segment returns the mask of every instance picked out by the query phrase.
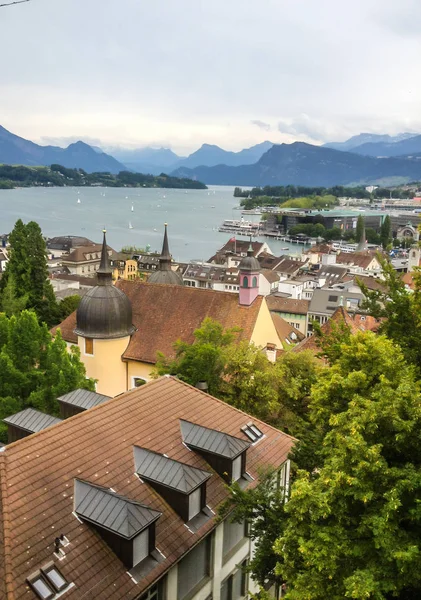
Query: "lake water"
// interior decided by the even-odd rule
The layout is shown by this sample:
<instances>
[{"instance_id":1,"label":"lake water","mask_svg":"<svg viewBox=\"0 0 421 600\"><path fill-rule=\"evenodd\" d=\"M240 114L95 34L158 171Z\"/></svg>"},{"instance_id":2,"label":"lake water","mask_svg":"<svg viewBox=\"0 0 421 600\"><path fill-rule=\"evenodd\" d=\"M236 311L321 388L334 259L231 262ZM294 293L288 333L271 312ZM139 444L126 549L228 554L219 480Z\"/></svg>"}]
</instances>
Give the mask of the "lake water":
<instances>
[{"instance_id":1,"label":"lake water","mask_svg":"<svg viewBox=\"0 0 421 600\"><path fill-rule=\"evenodd\" d=\"M217 232L224 219L239 219L242 212L233 208L239 204L239 199L233 197L234 187L212 186L207 190L187 190L146 188L24 188L12 190L0 190L0 234L10 232L19 217L25 222L33 220L39 223L44 235L51 237L61 235L82 235L97 242L101 240L103 227L107 228L107 241L117 252L125 245L144 247L149 243L152 252L161 249L164 222L168 223L170 249L175 261L206 260L231 237L228 233ZM300 253L302 247L291 246L290 251L281 250L287 243L258 237L262 241L267 241L274 254ZM251 215L245 219L257 221L260 217ZM130 211L133 203L134 211Z\"/></svg>"}]
</instances>

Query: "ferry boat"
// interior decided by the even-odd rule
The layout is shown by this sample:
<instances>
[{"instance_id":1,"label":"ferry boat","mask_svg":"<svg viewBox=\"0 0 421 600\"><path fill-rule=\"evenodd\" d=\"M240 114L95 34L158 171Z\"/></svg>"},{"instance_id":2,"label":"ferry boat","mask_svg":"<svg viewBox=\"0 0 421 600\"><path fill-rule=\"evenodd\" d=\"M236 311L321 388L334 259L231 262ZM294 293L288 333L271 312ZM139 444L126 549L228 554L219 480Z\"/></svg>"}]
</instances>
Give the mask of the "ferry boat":
<instances>
[{"instance_id":1,"label":"ferry boat","mask_svg":"<svg viewBox=\"0 0 421 600\"><path fill-rule=\"evenodd\" d=\"M260 230L260 223L253 222L247 221L242 218L241 220L225 220L221 226L219 227L219 231L222 232L235 233L241 235L258 235Z\"/></svg>"}]
</instances>

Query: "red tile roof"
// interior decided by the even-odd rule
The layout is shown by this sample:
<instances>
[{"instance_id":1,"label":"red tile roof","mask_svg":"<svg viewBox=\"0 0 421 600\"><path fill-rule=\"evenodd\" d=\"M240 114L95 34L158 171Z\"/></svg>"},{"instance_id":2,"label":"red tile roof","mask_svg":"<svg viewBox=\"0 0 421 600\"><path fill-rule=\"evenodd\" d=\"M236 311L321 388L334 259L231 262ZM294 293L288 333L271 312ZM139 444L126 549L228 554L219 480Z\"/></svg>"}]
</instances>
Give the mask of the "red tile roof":
<instances>
[{"instance_id":1,"label":"red tile roof","mask_svg":"<svg viewBox=\"0 0 421 600\"><path fill-rule=\"evenodd\" d=\"M222 324L224 328L241 327L238 340L250 340L254 329L261 305L264 299L259 295L250 307L239 305L237 294L179 286L156 284L139 281L128 281L118 280L115 285L127 294L132 304L133 322L137 330L133 335L122 358L155 363L159 351L170 357L173 353L173 344L179 339L191 344L194 340L194 330L200 326L205 317L210 317ZM73 313L59 325L66 342L77 343L77 337L73 332L76 325L76 313ZM51 331L54 335L57 326Z\"/></svg>"},{"instance_id":2,"label":"red tile roof","mask_svg":"<svg viewBox=\"0 0 421 600\"><path fill-rule=\"evenodd\" d=\"M2 519L0 530L0 595L10 600L35 599L25 580L29 575L54 558L54 538L63 533L71 543L63 548L66 557L57 564L68 581L76 585L65 593L67 599L134 599L170 567L216 525L212 518L195 533L189 531L182 520L150 485L140 481L134 474L133 446L138 445L167 455L171 458L212 473L207 485L207 503L214 511L227 496L226 485L198 453L188 450L182 443L179 419L185 419L247 440L240 428L250 420L250 416L174 378L163 377L62 422L50 428L9 445L0 456L0 507ZM127 569L94 529L74 516L73 487L75 478L113 489L116 493L163 512L157 523L156 545L166 558L136 585L127 573ZM253 418L266 437L247 451L247 471L257 479L259 469L268 465L279 466L285 461L294 442L293 438ZM5 584L10 586L6 597Z\"/></svg>"},{"instance_id":3,"label":"red tile roof","mask_svg":"<svg viewBox=\"0 0 421 600\"><path fill-rule=\"evenodd\" d=\"M277 313L271 313L272 319L276 328L278 336L283 343L289 344L296 344L304 339L304 334L294 327L292 326Z\"/></svg>"}]
</instances>

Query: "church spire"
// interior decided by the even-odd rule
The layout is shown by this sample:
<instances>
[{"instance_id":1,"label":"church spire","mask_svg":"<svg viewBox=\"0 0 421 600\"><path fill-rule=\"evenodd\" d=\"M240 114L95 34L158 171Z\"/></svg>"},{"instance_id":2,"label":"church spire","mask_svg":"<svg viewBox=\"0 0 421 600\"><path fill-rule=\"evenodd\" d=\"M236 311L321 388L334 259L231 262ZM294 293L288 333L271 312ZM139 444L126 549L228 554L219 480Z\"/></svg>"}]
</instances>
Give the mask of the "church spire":
<instances>
[{"instance_id":1,"label":"church spire","mask_svg":"<svg viewBox=\"0 0 421 600\"><path fill-rule=\"evenodd\" d=\"M167 231L167 223L165 223L164 237L163 242L162 251L159 260L160 265L159 267L160 271L171 270L171 263L172 259L170 254L169 247Z\"/></svg>"},{"instance_id":2,"label":"church spire","mask_svg":"<svg viewBox=\"0 0 421 600\"><path fill-rule=\"evenodd\" d=\"M97 270L98 285L112 285L112 271L109 260L108 251L106 240L106 231L104 228L103 233L103 239L100 265L98 271Z\"/></svg>"}]
</instances>

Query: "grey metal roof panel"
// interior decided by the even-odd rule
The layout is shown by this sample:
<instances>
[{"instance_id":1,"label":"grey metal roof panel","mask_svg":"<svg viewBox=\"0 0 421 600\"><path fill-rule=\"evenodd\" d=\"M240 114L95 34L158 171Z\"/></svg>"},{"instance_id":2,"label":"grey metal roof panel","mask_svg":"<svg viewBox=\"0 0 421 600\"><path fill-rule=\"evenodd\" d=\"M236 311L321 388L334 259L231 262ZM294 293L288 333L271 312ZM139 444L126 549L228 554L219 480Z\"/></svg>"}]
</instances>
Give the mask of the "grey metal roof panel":
<instances>
[{"instance_id":1,"label":"grey metal roof panel","mask_svg":"<svg viewBox=\"0 0 421 600\"><path fill-rule=\"evenodd\" d=\"M211 477L211 473L199 469L169 458L161 454L134 445L134 456L136 473L141 477L174 489L183 493L188 494L201 485Z\"/></svg>"},{"instance_id":2,"label":"grey metal roof panel","mask_svg":"<svg viewBox=\"0 0 421 600\"><path fill-rule=\"evenodd\" d=\"M180 427L184 443L189 446L228 458L233 459L246 450L251 444L239 438L232 436L220 431L208 428L180 419Z\"/></svg>"},{"instance_id":3,"label":"grey metal roof panel","mask_svg":"<svg viewBox=\"0 0 421 600\"><path fill-rule=\"evenodd\" d=\"M2 420L5 421L4 422L20 428L32 433L38 432L43 430L62 421L61 419L46 414L32 408L26 408L23 410Z\"/></svg>"},{"instance_id":4,"label":"grey metal roof panel","mask_svg":"<svg viewBox=\"0 0 421 600\"><path fill-rule=\"evenodd\" d=\"M126 539L131 539L151 524L161 516L160 512L151 509L137 502L119 495L106 488L87 482L75 479L74 484L74 491L75 511L78 516L102 527Z\"/></svg>"},{"instance_id":5,"label":"grey metal roof panel","mask_svg":"<svg viewBox=\"0 0 421 600\"><path fill-rule=\"evenodd\" d=\"M88 410L110 399L111 397L84 389L77 389L72 391L57 398L59 401Z\"/></svg>"}]
</instances>

